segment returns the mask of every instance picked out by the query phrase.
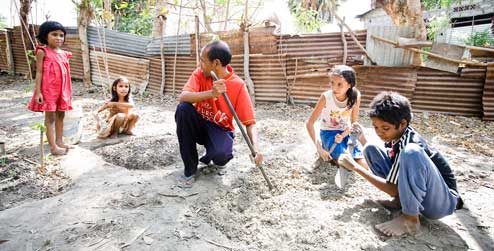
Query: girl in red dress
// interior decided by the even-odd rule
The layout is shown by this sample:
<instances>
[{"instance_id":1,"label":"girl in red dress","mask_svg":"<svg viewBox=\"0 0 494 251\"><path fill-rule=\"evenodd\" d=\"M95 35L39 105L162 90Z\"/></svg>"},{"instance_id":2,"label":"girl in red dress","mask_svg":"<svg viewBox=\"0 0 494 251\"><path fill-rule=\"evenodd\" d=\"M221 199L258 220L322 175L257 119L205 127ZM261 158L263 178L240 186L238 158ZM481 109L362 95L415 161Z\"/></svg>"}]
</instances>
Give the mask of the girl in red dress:
<instances>
[{"instance_id":1,"label":"girl in red dress","mask_svg":"<svg viewBox=\"0 0 494 251\"><path fill-rule=\"evenodd\" d=\"M65 39L66 31L60 23L53 21L46 21L40 26L39 30L38 39L42 45L36 47L35 53L36 57L36 83L34 92L31 101L27 107L33 112L45 112L45 118L44 123L46 127L46 133L50 149L52 155L61 155L66 154L69 146L64 143L62 138L63 134L63 123L65 112L72 109L71 100L71 80L69 66L69 60L72 54L61 49Z\"/></svg>"}]
</instances>

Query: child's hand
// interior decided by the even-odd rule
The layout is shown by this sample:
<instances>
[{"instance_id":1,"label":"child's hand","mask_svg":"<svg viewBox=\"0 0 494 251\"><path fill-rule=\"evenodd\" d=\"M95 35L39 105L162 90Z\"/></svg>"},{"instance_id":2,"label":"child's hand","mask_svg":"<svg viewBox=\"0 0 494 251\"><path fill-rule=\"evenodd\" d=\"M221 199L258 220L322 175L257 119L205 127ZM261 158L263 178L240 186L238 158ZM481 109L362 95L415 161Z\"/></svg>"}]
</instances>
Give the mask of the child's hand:
<instances>
[{"instance_id":1,"label":"child's hand","mask_svg":"<svg viewBox=\"0 0 494 251\"><path fill-rule=\"evenodd\" d=\"M320 157L325 161L330 161L332 159L328 151L324 150L320 145L317 149L317 151Z\"/></svg>"},{"instance_id":2,"label":"child's hand","mask_svg":"<svg viewBox=\"0 0 494 251\"><path fill-rule=\"evenodd\" d=\"M35 99L38 104L42 104L43 102L43 95L41 93L37 92L35 98Z\"/></svg>"},{"instance_id":3,"label":"child's hand","mask_svg":"<svg viewBox=\"0 0 494 251\"><path fill-rule=\"evenodd\" d=\"M335 137L335 142L338 144L342 142L343 138L344 137L340 134L336 134Z\"/></svg>"}]
</instances>

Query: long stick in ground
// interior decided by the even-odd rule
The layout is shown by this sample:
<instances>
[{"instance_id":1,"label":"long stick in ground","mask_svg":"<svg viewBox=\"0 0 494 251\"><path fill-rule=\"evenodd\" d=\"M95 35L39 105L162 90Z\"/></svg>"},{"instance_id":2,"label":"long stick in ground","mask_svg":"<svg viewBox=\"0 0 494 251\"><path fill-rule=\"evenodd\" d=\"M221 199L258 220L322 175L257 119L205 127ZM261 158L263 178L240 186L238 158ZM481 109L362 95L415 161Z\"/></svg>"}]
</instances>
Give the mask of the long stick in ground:
<instances>
[{"instance_id":1,"label":"long stick in ground","mask_svg":"<svg viewBox=\"0 0 494 251\"><path fill-rule=\"evenodd\" d=\"M244 129L241 122L232 105L225 91L222 95L226 101L229 108L234 117L235 121L241 132L245 141L246 141L251 152L251 156L255 158L256 154L253 146ZM269 190L270 190L274 189L269 179L266 175L261 165L258 166L268 186ZM219 80L214 71L211 71L211 75L215 81Z\"/></svg>"}]
</instances>

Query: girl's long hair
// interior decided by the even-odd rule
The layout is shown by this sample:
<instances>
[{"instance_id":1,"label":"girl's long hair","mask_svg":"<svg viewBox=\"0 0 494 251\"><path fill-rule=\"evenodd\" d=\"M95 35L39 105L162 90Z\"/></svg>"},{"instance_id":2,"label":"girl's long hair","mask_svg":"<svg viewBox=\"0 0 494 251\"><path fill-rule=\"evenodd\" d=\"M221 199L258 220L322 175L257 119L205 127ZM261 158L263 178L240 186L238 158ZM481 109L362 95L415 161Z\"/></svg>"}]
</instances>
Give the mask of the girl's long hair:
<instances>
[{"instance_id":1,"label":"girl's long hair","mask_svg":"<svg viewBox=\"0 0 494 251\"><path fill-rule=\"evenodd\" d=\"M351 109L356 102L358 97L359 92L357 88L356 87L356 75L355 71L351 67L344 65L336 65L331 69L330 74L330 76L333 75L342 77L352 86L347 90L346 95L348 99L347 104L348 109Z\"/></svg>"},{"instance_id":2,"label":"girl's long hair","mask_svg":"<svg viewBox=\"0 0 494 251\"><path fill-rule=\"evenodd\" d=\"M119 100L118 93L116 92L116 88L117 84L121 81L126 81L128 84L128 79L124 77L120 77L115 80L114 81L112 85L111 90L112 97L110 101L113 102L118 102ZM129 102L129 98L131 93L131 87L129 82L129 90L127 94L124 98L125 102Z\"/></svg>"}]
</instances>

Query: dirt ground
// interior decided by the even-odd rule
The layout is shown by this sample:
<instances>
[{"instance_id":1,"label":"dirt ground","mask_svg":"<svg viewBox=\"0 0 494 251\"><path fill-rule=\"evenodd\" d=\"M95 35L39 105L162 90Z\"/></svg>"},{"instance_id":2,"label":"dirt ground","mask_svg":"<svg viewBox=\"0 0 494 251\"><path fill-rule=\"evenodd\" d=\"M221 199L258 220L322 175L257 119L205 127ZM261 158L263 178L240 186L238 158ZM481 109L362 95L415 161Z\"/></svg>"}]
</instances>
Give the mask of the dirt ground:
<instances>
[{"instance_id":1,"label":"dirt ground","mask_svg":"<svg viewBox=\"0 0 494 251\"><path fill-rule=\"evenodd\" d=\"M82 106L84 113L84 132L81 142L64 157L46 157L47 168L39 168L39 131L29 128L33 123L42 122L42 115L30 112L25 108L30 98L32 89L24 79L0 76L0 141L6 141L7 155L0 164L0 250L317 250L494 250L494 175L494 122L483 122L479 119L430 113L415 113L412 124L449 159L457 177L460 191L467 207L439 221L422 219L422 230L414 236L387 238L374 229L375 225L393 218L399 212L390 212L372 201L388 197L370 185L357 175L351 174L349 184L341 191L334 183L335 167L319 161L305 131L304 122L312 108L306 105L260 104L256 107L262 149L265 156L264 171L277 188L270 193L261 174L248 159L248 149L239 132L236 135L233 159L225 170L203 169L193 189L176 188L176 177L183 172L175 131L174 112L177 103L169 97L162 98L150 96L134 98L141 118L135 131L137 136L125 136L109 140L96 140L93 117L88 114L104 102L99 89L84 90L79 82L74 83L74 104ZM365 134L372 139L377 139L363 110L359 121L366 127Z\"/></svg>"}]
</instances>

